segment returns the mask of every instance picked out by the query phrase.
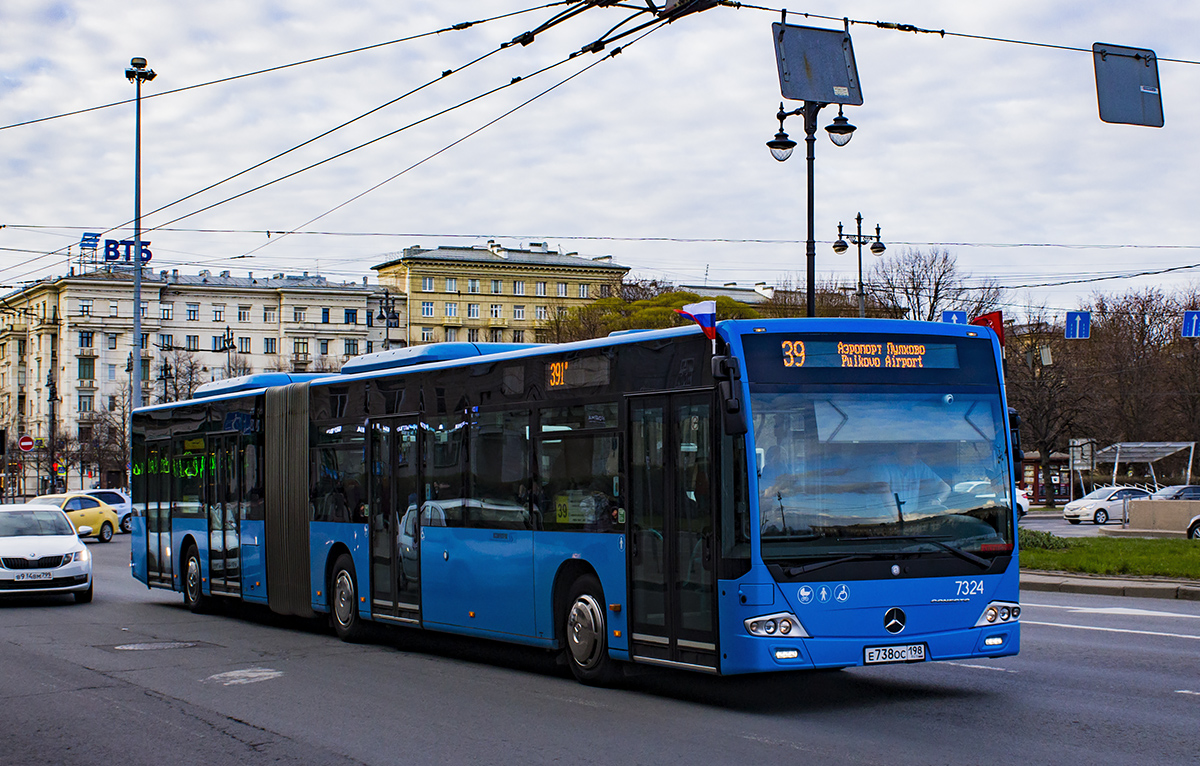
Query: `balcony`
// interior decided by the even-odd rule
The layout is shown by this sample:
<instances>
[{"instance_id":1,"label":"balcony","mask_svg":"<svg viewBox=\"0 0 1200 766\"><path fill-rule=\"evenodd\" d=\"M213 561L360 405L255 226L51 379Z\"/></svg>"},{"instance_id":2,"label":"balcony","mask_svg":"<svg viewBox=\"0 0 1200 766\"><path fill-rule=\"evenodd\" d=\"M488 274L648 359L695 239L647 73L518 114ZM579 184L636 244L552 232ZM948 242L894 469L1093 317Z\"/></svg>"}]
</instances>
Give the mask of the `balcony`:
<instances>
[{"instance_id":1,"label":"balcony","mask_svg":"<svg viewBox=\"0 0 1200 766\"><path fill-rule=\"evenodd\" d=\"M462 318L458 316L448 316L443 318L442 325L448 327L457 327L462 326Z\"/></svg>"},{"instance_id":2,"label":"balcony","mask_svg":"<svg viewBox=\"0 0 1200 766\"><path fill-rule=\"evenodd\" d=\"M95 358L97 355L96 349L91 347L87 348L80 348L77 353L77 357L91 358Z\"/></svg>"},{"instance_id":3,"label":"balcony","mask_svg":"<svg viewBox=\"0 0 1200 766\"><path fill-rule=\"evenodd\" d=\"M507 328L509 325L509 321L507 318L499 317L492 317L487 320L487 326L490 328Z\"/></svg>"},{"instance_id":4,"label":"balcony","mask_svg":"<svg viewBox=\"0 0 1200 766\"><path fill-rule=\"evenodd\" d=\"M77 387L81 389L94 389L97 387L95 379L79 379L77 382Z\"/></svg>"}]
</instances>

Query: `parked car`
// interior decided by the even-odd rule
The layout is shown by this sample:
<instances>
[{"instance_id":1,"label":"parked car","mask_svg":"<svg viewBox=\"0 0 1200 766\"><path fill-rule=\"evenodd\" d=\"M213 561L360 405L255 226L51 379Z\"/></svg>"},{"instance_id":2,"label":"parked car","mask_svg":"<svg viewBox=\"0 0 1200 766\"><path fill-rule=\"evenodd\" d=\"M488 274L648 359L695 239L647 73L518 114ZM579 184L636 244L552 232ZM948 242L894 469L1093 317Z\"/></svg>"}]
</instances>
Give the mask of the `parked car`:
<instances>
[{"instance_id":1,"label":"parked car","mask_svg":"<svg viewBox=\"0 0 1200 766\"><path fill-rule=\"evenodd\" d=\"M1089 520L1098 525L1106 524L1111 518L1122 518L1124 500L1143 499L1149 497L1150 493L1144 489L1133 487L1109 486L1096 489L1083 497L1068 503L1064 508L1064 517L1070 524L1078 524L1085 520Z\"/></svg>"},{"instance_id":2,"label":"parked car","mask_svg":"<svg viewBox=\"0 0 1200 766\"><path fill-rule=\"evenodd\" d=\"M1015 489L1015 495L1014 500L1017 507L1018 517L1022 517L1028 513L1030 508L1030 502L1026 490L1019 488Z\"/></svg>"},{"instance_id":3,"label":"parked car","mask_svg":"<svg viewBox=\"0 0 1200 766\"><path fill-rule=\"evenodd\" d=\"M1200 485L1173 485L1163 487L1150 495L1150 499L1159 500L1200 500Z\"/></svg>"},{"instance_id":4,"label":"parked car","mask_svg":"<svg viewBox=\"0 0 1200 766\"><path fill-rule=\"evenodd\" d=\"M118 515L120 532L131 533L132 502L130 496L120 489L93 489L84 491L87 494L106 503L114 509Z\"/></svg>"},{"instance_id":5,"label":"parked car","mask_svg":"<svg viewBox=\"0 0 1200 766\"><path fill-rule=\"evenodd\" d=\"M0 505L0 595L73 594L77 603L89 603L93 597L92 565L89 551L62 510L51 504L22 504L18 505ZM85 527L78 531L90 533L92 529Z\"/></svg>"},{"instance_id":6,"label":"parked car","mask_svg":"<svg viewBox=\"0 0 1200 766\"><path fill-rule=\"evenodd\" d=\"M119 526L119 519L115 510L106 503L83 492L70 492L61 494L43 495L32 501L37 504L48 504L60 509L65 513L77 530L88 527L89 532L80 536L94 536L101 542L108 543L112 538L114 533Z\"/></svg>"}]
</instances>

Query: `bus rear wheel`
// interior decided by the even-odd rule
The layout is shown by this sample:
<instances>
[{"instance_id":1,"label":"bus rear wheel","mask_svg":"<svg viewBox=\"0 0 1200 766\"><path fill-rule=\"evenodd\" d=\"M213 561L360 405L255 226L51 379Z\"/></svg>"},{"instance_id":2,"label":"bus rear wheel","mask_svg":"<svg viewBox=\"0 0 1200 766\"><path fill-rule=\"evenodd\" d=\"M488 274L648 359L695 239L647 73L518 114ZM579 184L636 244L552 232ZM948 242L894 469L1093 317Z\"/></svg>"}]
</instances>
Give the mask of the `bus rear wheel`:
<instances>
[{"instance_id":1,"label":"bus rear wheel","mask_svg":"<svg viewBox=\"0 0 1200 766\"><path fill-rule=\"evenodd\" d=\"M337 558L332 573L329 591L331 595L331 620L336 633L343 641L354 642L361 641L366 630L358 613L358 601L355 572L352 558L347 554L342 554Z\"/></svg>"},{"instance_id":2,"label":"bus rear wheel","mask_svg":"<svg viewBox=\"0 0 1200 766\"><path fill-rule=\"evenodd\" d=\"M193 544L187 548L184 557L184 604L194 613L203 613L207 610L210 599L203 594L202 585L202 571L201 562L197 547Z\"/></svg>"},{"instance_id":3,"label":"bus rear wheel","mask_svg":"<svg viewBox=\"0 0 1200 766\"><path fill-rule=\"evenodd\" d=\"M589 574L578 578L570 589L563 630L567 663L577 680L588 685L610 685L618 678L620 669L616 661L609 657L607 639L607 626L602 589L597 577Z\"/></svg>"}]
</instances>

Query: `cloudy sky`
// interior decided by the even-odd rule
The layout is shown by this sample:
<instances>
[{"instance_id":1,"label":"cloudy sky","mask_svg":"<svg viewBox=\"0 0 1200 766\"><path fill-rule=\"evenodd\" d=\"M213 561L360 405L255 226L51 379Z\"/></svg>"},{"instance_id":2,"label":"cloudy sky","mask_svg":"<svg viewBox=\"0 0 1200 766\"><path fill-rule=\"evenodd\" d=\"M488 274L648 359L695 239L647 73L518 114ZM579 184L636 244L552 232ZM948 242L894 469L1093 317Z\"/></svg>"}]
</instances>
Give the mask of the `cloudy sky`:
<instances>
[{"instance_id":1,"label":"cloudy sky","mask_svg":"<svg viewBox=\"0 0 1200 766\"><path fill-rule=\"evenodd\" d=\"M770 30L779 10L717 7L626 41L621 56L571 55L638 8L592 8L521 46L499 47L566 6L538 7L537 0L427 0L146 2L7 0L0 8L0 283L10 288L40 276L63 274L83 231L117 230L133 218L134 110L132 102L51 120L30 121L131 99L135 90L123 75L132 55L145 57L159 76L143 89L143 208L156 270L313 273L357 281L402 247L542 242L587 256L611 255L639 275L681 283L778 282L804 273L804 146L786 164L773 161L764 145L778 129L779 84ZM865 103L845 110L859 130L844 149L817 136L816 214L819 277L854 280L857 262L831 253L838 221L880 224L888 249L947 247L971 276L1008 286L1006 312L1040 304L1061 312L1092 294L1161 285L1171 290L1200 284L1200 267L1138 278L1130 274L1200 264L1196 151L1200 141L1200 4L1183 0L851 1L813 0L789 10L788 23L838 27L843 16L859 22L889 21L952 33L945 36L850 26ZM1101 123L1090 46L1096 42L1154 49L1158 56L1166 125L1160 129ZM394 100L363 119L192 198L154 212ZM169 91L367 46L367 50L178 92ZM456 31L429 33L506 14L514 15ZM793 117L786 129L802 140L802 121ZM837 114L829 106L819 115L822 127Z\"/></svg>"}]
</instances>

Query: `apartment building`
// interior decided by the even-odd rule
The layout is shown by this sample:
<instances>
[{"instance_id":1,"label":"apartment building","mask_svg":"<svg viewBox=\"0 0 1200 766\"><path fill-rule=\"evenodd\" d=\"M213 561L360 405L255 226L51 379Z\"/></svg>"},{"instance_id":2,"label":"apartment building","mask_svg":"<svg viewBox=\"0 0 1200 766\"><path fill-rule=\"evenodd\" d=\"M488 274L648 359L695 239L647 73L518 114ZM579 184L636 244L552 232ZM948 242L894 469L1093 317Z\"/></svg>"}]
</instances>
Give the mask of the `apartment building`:
<instances>
[{"instance_id":1,"label":"apartment building","mask_svg":"<svg viewBox=\"0 0 1200 766\"><path fill-rule=\"evenodd\" d=\"M629 268L613 263L611 257L589 258L553 252L543 243L530 243L525 249L511 249L490 240L486 246L422 248L414 245L374 268L381 288L410 299L399 306L406 313L393 323L401 337L391 339L408 345L446 341L489 342L533 342L545 340L539 328L544 327L553 312L567 312L571 308L614 294Z\"/></svg>"}]
</instances>

